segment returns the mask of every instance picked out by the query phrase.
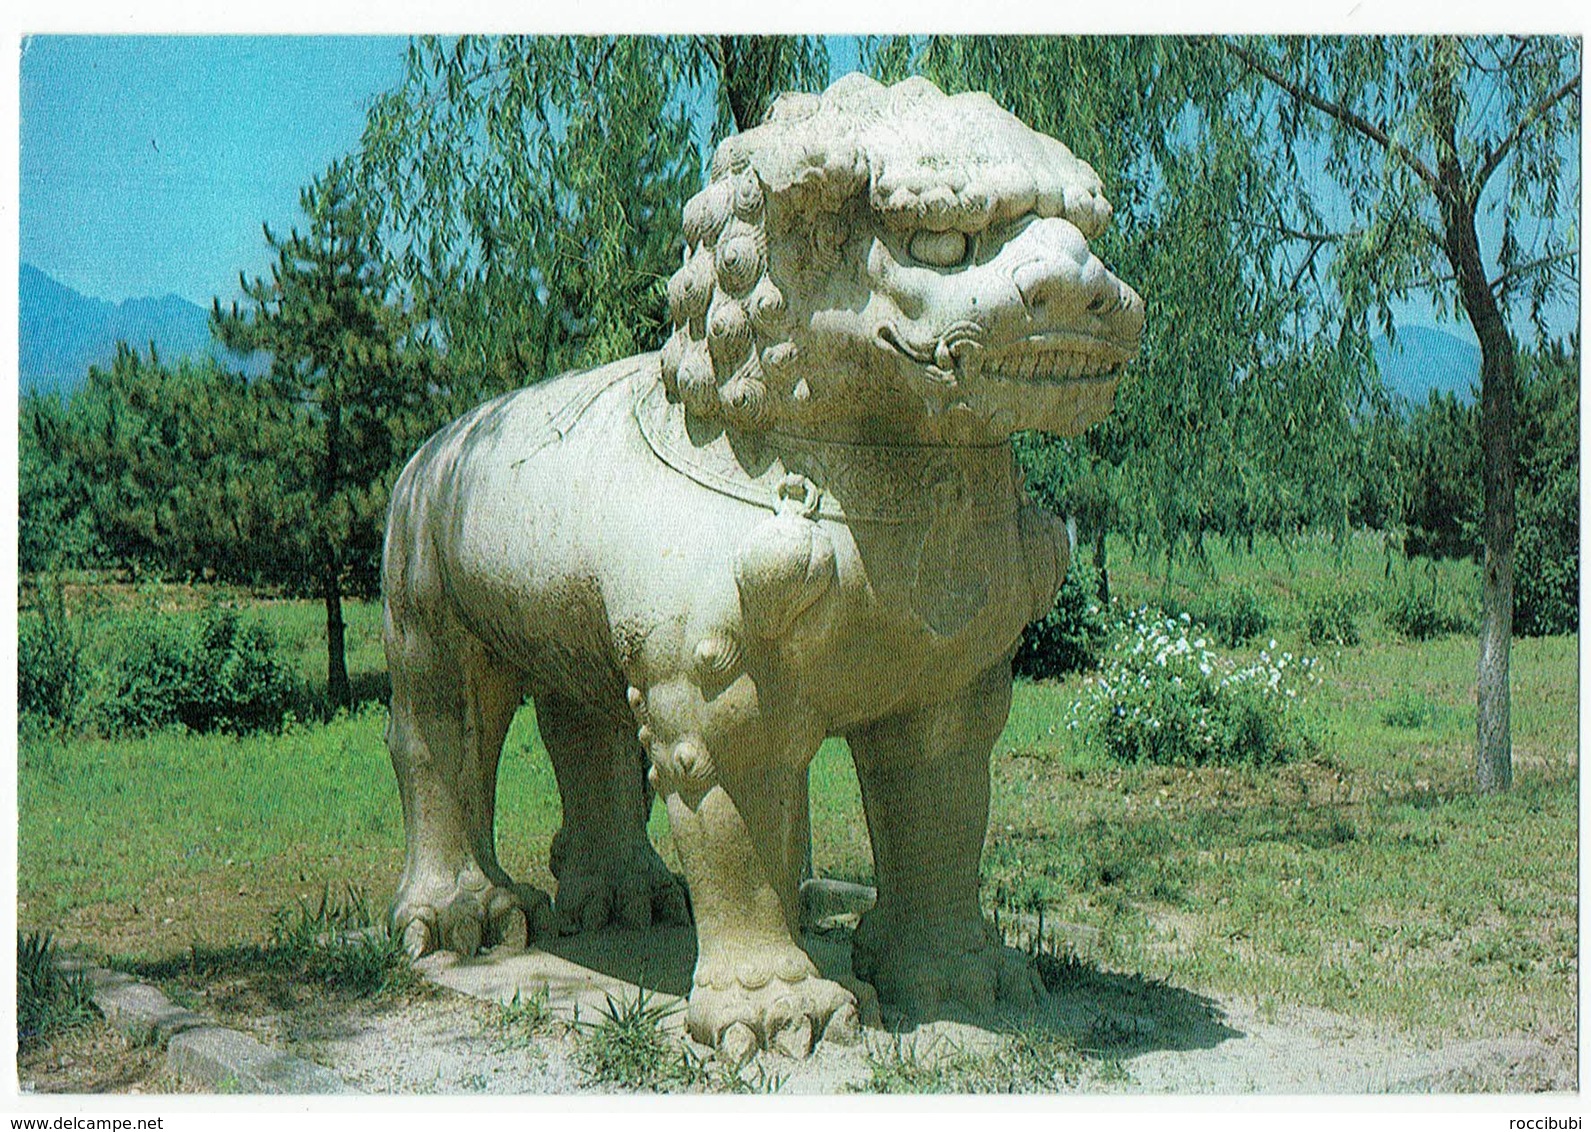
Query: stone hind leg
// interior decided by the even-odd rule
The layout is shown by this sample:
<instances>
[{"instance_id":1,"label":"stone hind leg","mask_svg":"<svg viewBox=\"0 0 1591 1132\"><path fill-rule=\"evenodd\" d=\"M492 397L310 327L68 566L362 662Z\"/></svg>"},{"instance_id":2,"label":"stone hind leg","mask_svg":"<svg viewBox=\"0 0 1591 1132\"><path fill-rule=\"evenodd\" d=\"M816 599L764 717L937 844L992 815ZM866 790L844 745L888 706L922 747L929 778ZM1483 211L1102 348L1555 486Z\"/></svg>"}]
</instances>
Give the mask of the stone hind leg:
<instances>
[{"instance_id":1,"label":"stone hind leg","mask_svg":"<svg viewBox=\"0 0 1591 1132\"><path fill-rule=\"evenodd\" d=\"M945 703L880 721L849 735L873 846L878 885L878 904L863 917L853 942L855 972L875 986L881 1001L919 1019L944 1015L981 1015L995 1002L1027 1008L1044 991L1026 958L1001 946L983 920L978 897L980 859L988 822L990 750L1006 720L1010 699L1010 672L1003 664Z\"/></svg>"},{"instance_id":2,"label":"stone hind leg","mask_svg":"<svg viewBox=\"0 0 1591 1132\"><path fill-rule=\"evenodd\" d=\"M555 770L563 805L563 824L552 844L550 866L558 882L555 904L559 928L564 934L597 929L610 923L642 929L654 923L683 924L690 922L684 893L653 847L645 830L652 799L645 778L645 755L636 738L636 727L620 693L609 703L594 704L549 691L535 695L539 729Z\"/></svg>"},{"instance_id":3,"label":"stone hind leg","mask_svg":"<svg viewBox=\"0 0 1591 1132\"><path fill-rule=\"evenodd\" d=\"M392 910L392 927L415 957L439 948L470 956L480 947L506 942L522 945L551 926L550 901L538 888L513 883L496 860L494 830L496 775L504 736L523 695L522 677L498 663L458 625L438 627L395 611L389 601L385 629L393 696L387 738L403 806L407 859Z\"/></svg>"}]
</instances>

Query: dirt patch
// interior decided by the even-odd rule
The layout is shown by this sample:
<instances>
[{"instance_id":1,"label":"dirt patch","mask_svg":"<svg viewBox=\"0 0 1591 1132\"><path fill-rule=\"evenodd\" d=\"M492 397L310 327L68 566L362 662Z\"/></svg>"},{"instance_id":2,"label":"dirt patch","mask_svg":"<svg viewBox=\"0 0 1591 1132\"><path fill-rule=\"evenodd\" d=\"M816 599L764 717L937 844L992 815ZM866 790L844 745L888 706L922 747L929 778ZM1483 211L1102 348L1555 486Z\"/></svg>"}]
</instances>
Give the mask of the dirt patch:
<instances>
[{"instance_id":1,"label":"dirt patch","mask_svg":"<svg viewBox=\"0 0 1591 1132\"><path fill-rule=\"evenodd\" d=\"M553 942L547 950L497 951L463 962L446 955L428 958L421 969L439 985L425 993L363 1000L285 1001L220 982L193 1003L265 1041L334 1070L357 1089L373 1093L480 1094L612 1092L582 1068L581 1044L610 997L621 1004L642 994L663 1009L662 1027L701 1068L691 1088L739 1088L795 1094L826 1094L884 1087L968 1088L967 1064L997 1067L1014 1042L1040 1034L1058 1054L1053 1076L1017 1080L1015 1086L1050 1092L1186 1094L1280 1093L1521 1092L1576 1089L1577 1054L1572 1033L1458 1041L1319 1010L1278 1008L1205 995L1160 981L1075 964L1051 974L1052 996L1037 1014L908 1022L888 1017L853 1047L824 1043L805 1061L763 1053L735 1074L683 1038L677 995L687 987L695 948L689 930L604 933ZM830 931L805 940L824 974L843 975L849 971L848 934ZM525 1003L536 1003L537 1018L526 1023ZM960 1066L957 1075L935 1071L938 1064Z\"/></svg>"},{"instance_id":2,"label":"dirt patch","mask_svg":"<svg viewBox=\"0 0 1591 1132\"><path fill-rule=\"evenodd\" d=\"M101 1021L62 1032L49 1041L18 1055L17 1063L19 1083L24 1093L51 1094L94 1094L101 1093L138 1094L193 1092L200 1091L176 1077L165 1068L164 1052L154 1044L133 1044L119 1031Z\"/></svg>"}]
</instances>

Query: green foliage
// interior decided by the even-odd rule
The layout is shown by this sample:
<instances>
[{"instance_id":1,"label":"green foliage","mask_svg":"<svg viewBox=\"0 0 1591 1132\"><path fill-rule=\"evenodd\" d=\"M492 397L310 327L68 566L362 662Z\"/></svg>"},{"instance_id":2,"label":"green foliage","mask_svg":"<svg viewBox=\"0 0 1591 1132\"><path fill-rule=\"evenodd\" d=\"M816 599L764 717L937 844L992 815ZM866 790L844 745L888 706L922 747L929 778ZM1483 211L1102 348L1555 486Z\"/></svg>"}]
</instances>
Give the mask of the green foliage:
<instances>
[{"instance_id":1,"label":"green foliage","mask_svg":"<svg viewBox=\"0 0 1591 1132\"><path fill-rule=\"evenodd\" d=\"M1579 344L1578 337L1520 355L1515 410L1518 463L1516 482L1515 636L1536 636L1572 632L1578 629L1579 532L1578 527L1578 468ZM1479 406L1461 404L1451 395L1436 395L1411 414L1400 446L1404 480L1405 550L1410 554L1440 558L1479 555L1482 486L1480 454L1481 426Z\"/></svg>"},{"instance_id":2,"label":"green foliage","mask_svg":"<svg viewBox=\"0 0 1591 1132\"><path fill-rule=\"evenodd\" d=\"M276 260L269 276L242 280L248 306L213 306L211 320L217 338L235 351L268 353L271 370L252 386L279 422L272 505L283 521L272 561L298 593L373 593L378 585L381 536L390 484L418 438L439 423L425 403L429 356L383 262L374 210L355 194L350 166L340 161L301 192L301 207L310 225L283 238L265 227L265 240Z\"/></svg>"},{"instance_id":3,"label":"green foliage","mask_svg":"<svg viewBox=\"0 0 1591 1132\"><path fill-rule=\"evenodd\" d=\"M265 239L276 259L269 277L242 280L249 308L212 306L211 325L217 338L235 351L269 353L271 371L256 384L293 426L282 433L275 489L277 511L291 521L273 559L300 591L321 595L327 610L327 707L349 707L351 694L343 649L341 603L343 595L377 592L385 516L392 483L418 439L438 423L430 394L435 359L419 323L399 295L395 277L382 260L379 212L356 193L352 163L339 160L301 192L300 202L310 226L281 238L265 227Z\"/></svg>"},{"instance_id":4,"label":"green foliage","mask_svg":"<svg viewBox=\"0 0 1591 1132\"><path fill-rule=\"evenodd\" d=\"M1462 600L1441 582L1439 573L1433 567L1427 569L1423 579L1416 570L1407 570L1389 592L1383 602L1382 615L1388 628L1408 639L1420 641L1473 629L1474 618L1467 614Z\"/></svg>"},{"instance_id":5,"label":"green foliage","mask_svg":"<svg viewBox=\"0 0 1591 1132\"><path fill-rule=\"evenodd\" d=\"M18 710L25 724L31 719L62 732L69 732L79 721L90 682L86 652L89 628L86 618L70 616L66 607L64 582L58 577L40 580L37 610L33 616L18 615Z\"/></svg>"},{"instance_id":6,"label":"green foliage","mask_svg":"<svg viewBox=\"0 0 1591 1132\"><path fill-rule=\"evenodd\" d=\"M20 1052L31 1049L57 1032L85 1024L101 1015L93 1002L86 978L82 972L66 973L60 969L58 950L49 933L34 932L25 935L19 930L17 938L17 1039Z\"/></svg>"},{"instance_id":7,"label":"green foliage","mask_svg":"<svg viewBox=\"0 0 1591 1132\"><path fill-rule=\"evenodd\" d=\"M91 489L72 445L72 420L66 404L56 395L30 392L21 398L18 425L18 570L26 574L86 565L98 559L103 553L93 526L93 513L88 504Z\"/></svg>"},{"instance_id":8,"label":"green foliage","mask_svg":"<svg viewBox=\"0 0 1591 1132\"><path fill-rule=\"evenodd\" d=\"M666 323L665 282L678 265L680 216L684 202L700 185L709 154L692 112L704 92L713 100L721 133L752 125L778 89L818 87L827 75L826 55L816 39L729 36L477 37L414 40L403 81L371 107L363 140L360 175L382 205L381 221L396 234L392 259L426 317L435 320L446 343L449 383L477 394L512 388L579 366L589 366L658 346Z\"/></svg>"},{"instance_id":9,"label":"green foliage","mask_svg":"<svg viewBox=\"0 0 1591 1132\"><path fill-rule=\"evenodd\" d=\"M1357 646L1361 639L1358 617L1364 605L1362 594L1348 582L1327 580L1311 586L1301 596L1301 608L1305 638L1312 645L1330 645Z\"/></svg>"},{"instance_id":10,"label":"green foliage","mask_svg":"<svg viewBox=\"0 0 1591 1132\"><path fill-rule=\"evenodd\" d=\"M1314 660L1261 651L1257 662L1241 666L1211 651L1187 614L1172 619L1143 607L1126 616L1098 674L1089 678L1072 708L1067 728L1079 731L1115 762L1168 765L1239 764L1262 766L1289 761L1312 753L1318 745L1296 706L1299 688L1315 681Z\"/></svg>"},{"instance_id":11,"label":"green foliage","mask_svg":"<svg viewBox=\"0 0 1591 1132\"><path fill-rule=\"evenodd\" d=\"M1191 611L1194 618L1210 630L1221 645L1228 648L1244 646L1271 629L1273 619L1270 609L1251 586L1243 582L1233 582L1221 585Z\"/></svg>"},{"instance_id":12,"label":"green foliage","mask_svg":"<svg viewBox=\"0 0 1591 1132\"><path fill-rule=\"evenodd\" d=\"M1518 518L1515 568L1515 634L1523 637L1578 632L1579 562L1579 336L1566 347L1559 343L1525 358L1521 367L1519 430Z\"/></svg>"},{"instance_id":13,"label":"green foliage","mask_svg":"<svg viewBox=\"0 0 1591 1132\"><path fill-rule=\"evenodd\" d=\"M24 464L24 532L57 522L65 533L60 539L25 533L31 564L83 567L102 562L183 576L207 573L245 583L280 580L273 570L299 518L279 513L271 495L287 430L285 419L240 375L225 372L210 361L167 366L156 357L120 346L109 368L91 367L86 383L59 410L34 404L23 446L33 454Z\"/></svg>"},{"instance_id":14,"label":"green foliage","mask_svg":"<svg viewBox=\"0 0 1591 1132\"><path fill-rule=\"evenodd\" d=\"M200 733L219 731L238 733L279 728L301 693L298 678L281 654L272 631L255 621L244 621L235 609L213 605L198 619L169 615L148 615L127 622L118 637L116 655L108 662L110 690L98 708L102 726L112 731L144 731L175 725Z\"/></svg>"},{"instance_id":15,"label":"green foliage","mask_svg":"<svg viewBox=\"0 0 1591 1132\"><path fill-rule=\"evenodd\" d=\"M1050 614L1026 627L1012 663L1013 674L1031 679L1056 679L1068 673L1090 669L1098 664L1100 650L1107 636L1104 612L1095 595L1095 582L1091 571L1073 559Z\"/></svg>"},{"instance_id":16,"label":"green foliage","mask_svg":"<svg viewBox=\"0 0 1591 1132\"><path fill-rule=\"evenodd\" d=\"M1426 404L1411 412L1401 446L1404 503L1401 518L1406 529L1405 546L1407 554L1437 558L1472 556L1478 551L1481 507L1481 457L1478 412L1474 406L1462 404L1451 394L1432 392Z\"/></svg>"}]
</instances>

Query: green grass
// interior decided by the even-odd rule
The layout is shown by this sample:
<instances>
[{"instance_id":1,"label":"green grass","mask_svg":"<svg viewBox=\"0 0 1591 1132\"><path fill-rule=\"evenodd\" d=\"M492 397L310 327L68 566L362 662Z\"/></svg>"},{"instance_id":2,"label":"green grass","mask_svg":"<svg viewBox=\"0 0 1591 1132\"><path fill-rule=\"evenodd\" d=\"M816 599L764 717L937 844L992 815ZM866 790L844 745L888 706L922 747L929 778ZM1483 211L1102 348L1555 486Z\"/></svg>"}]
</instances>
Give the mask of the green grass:
<instances>
[{"instance_id":1,"label":"green grass","mask_svg":"<svg viewBox=\"0 0 1591 1132\"><path fill-rule=\"evenodd\" d=\"M1267 546L1253 560L1212 545L1209 563L1171 570L1112 543L1112 589L1124 599L1189 604L1210 587L1236 579L1252 587L1275 615L1270 633L1233 655L1254 656L1274 636L1280 649L1320 656L1322 682L1310 701L1322 722L1322 753L1276 769L1118 767L1064 729L1076 683L1018 685L1008 726L996 746L991 824L983 866L987 908L1098 928L1100 968L1135 979L1280 1004L1311 1005L1467 1037L1574 1032L1577 976L1578 737L1577 638L1516 640L1513 655L1515 790L1486 798L1473 794L1474 640L1466 634L1410 643L1388 630L1376 613L1390 570L1372 539L1358 538L1341 562L1326 541ZM350 716L259 737L154 735L126 740L23 738L19 761L18 919L24 929L45 927L72 946L159 960L271 936L275 911L351 881L383 905L401 869L403 849L398 795L382 739L384 707L375 699ZM499 782L499 845L504 864L515 876L551 889L545 858L561 817L554 779L528 706L511 729ZM843 742L829 741L812 764L814 863L819 874L870 883L873 868L855 775ZM1328 582L1365 594L1361 645L1314 648L1303 643L1302 595ZM295 651L308 679L323 678L322 610L311 602L260 602L254 607ZM349 603L350 668L357 686L381 687L378 607ZM1474 582L1472 563L1442 564L1442 584L1460 590ZM650 829L670 866L678 867L661 806Z\"/></svg>"},{"instance_id":2,"label":"green grass","mask_svg":"<svg viewBox=\"0 0 1591 1132\"><path fill-rule=\"evenodd\" d=\"M870 1041L866 1048L869 1077L847 1091L872 1093L999 1094L1037 1093L1052 1094L1077 1085L1085 1062L1071 1040L1040 1030L1026 1030L1004 1037L994 1048L975 1051L941 1039L930 1046L916 1037L896 1035Z\"/></svg>"},{"instance_id":3,"label":"green grass","mask_svg":"<svg viewBox=\"0 0 1591 1132\"><path fill-rule=\"evenodd\" d=\"M667 1092L703 1083L705 1069L680 1040L665 1030L667 1018L684 1010L683 1004L656 1001L644 988L638 988L634 998L616 999L609 995L596 1021L576 1022L575 1061L588 1084L612 1089Z\"/></svg>"}]
</instances>

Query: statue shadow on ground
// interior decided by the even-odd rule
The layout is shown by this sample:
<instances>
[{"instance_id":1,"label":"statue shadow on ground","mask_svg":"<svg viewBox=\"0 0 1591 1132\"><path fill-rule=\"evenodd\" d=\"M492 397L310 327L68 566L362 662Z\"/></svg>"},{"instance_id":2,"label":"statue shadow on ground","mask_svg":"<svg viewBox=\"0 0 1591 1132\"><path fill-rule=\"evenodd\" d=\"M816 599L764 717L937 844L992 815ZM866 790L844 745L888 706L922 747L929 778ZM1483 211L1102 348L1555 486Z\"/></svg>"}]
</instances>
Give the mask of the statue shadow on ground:
<instances>
[{"instance_id":1,"label":"statue shadow on ground","mask_svg":"<svg viewBox=\"0 0 1591 1132\"><path fill-rule=\"evenodd\" d=\"M1209 1049L1245 1035L1228 1024L1218 1003L1207 996L1141 975L1105 971L1088 961L1044 955L1035 960L1050 994L1037 1010L972 1012L948 1010L931 1017L903 1019L884 1011L885 1030L905 1034L932 1022L952 1022L999 1034L1039 1029L1070 1040L1087 1057L1125 1060L1151 1052ZM534 963L554 996L577 997L576 972L594 973L600 980L584 987L586 1000L601 1003L605 994L618 1001L633 987L649 995L682 997L689 993L696 956L694 932L688 928L660 928L642 931L610 929L540 941L534 952L563 961L555 967ZM852 979L850 930L843 928L805 932L802 943L825 977L843 981ZM560 972L570 981L559 986Z\"/></svg>"}]
</instances>

